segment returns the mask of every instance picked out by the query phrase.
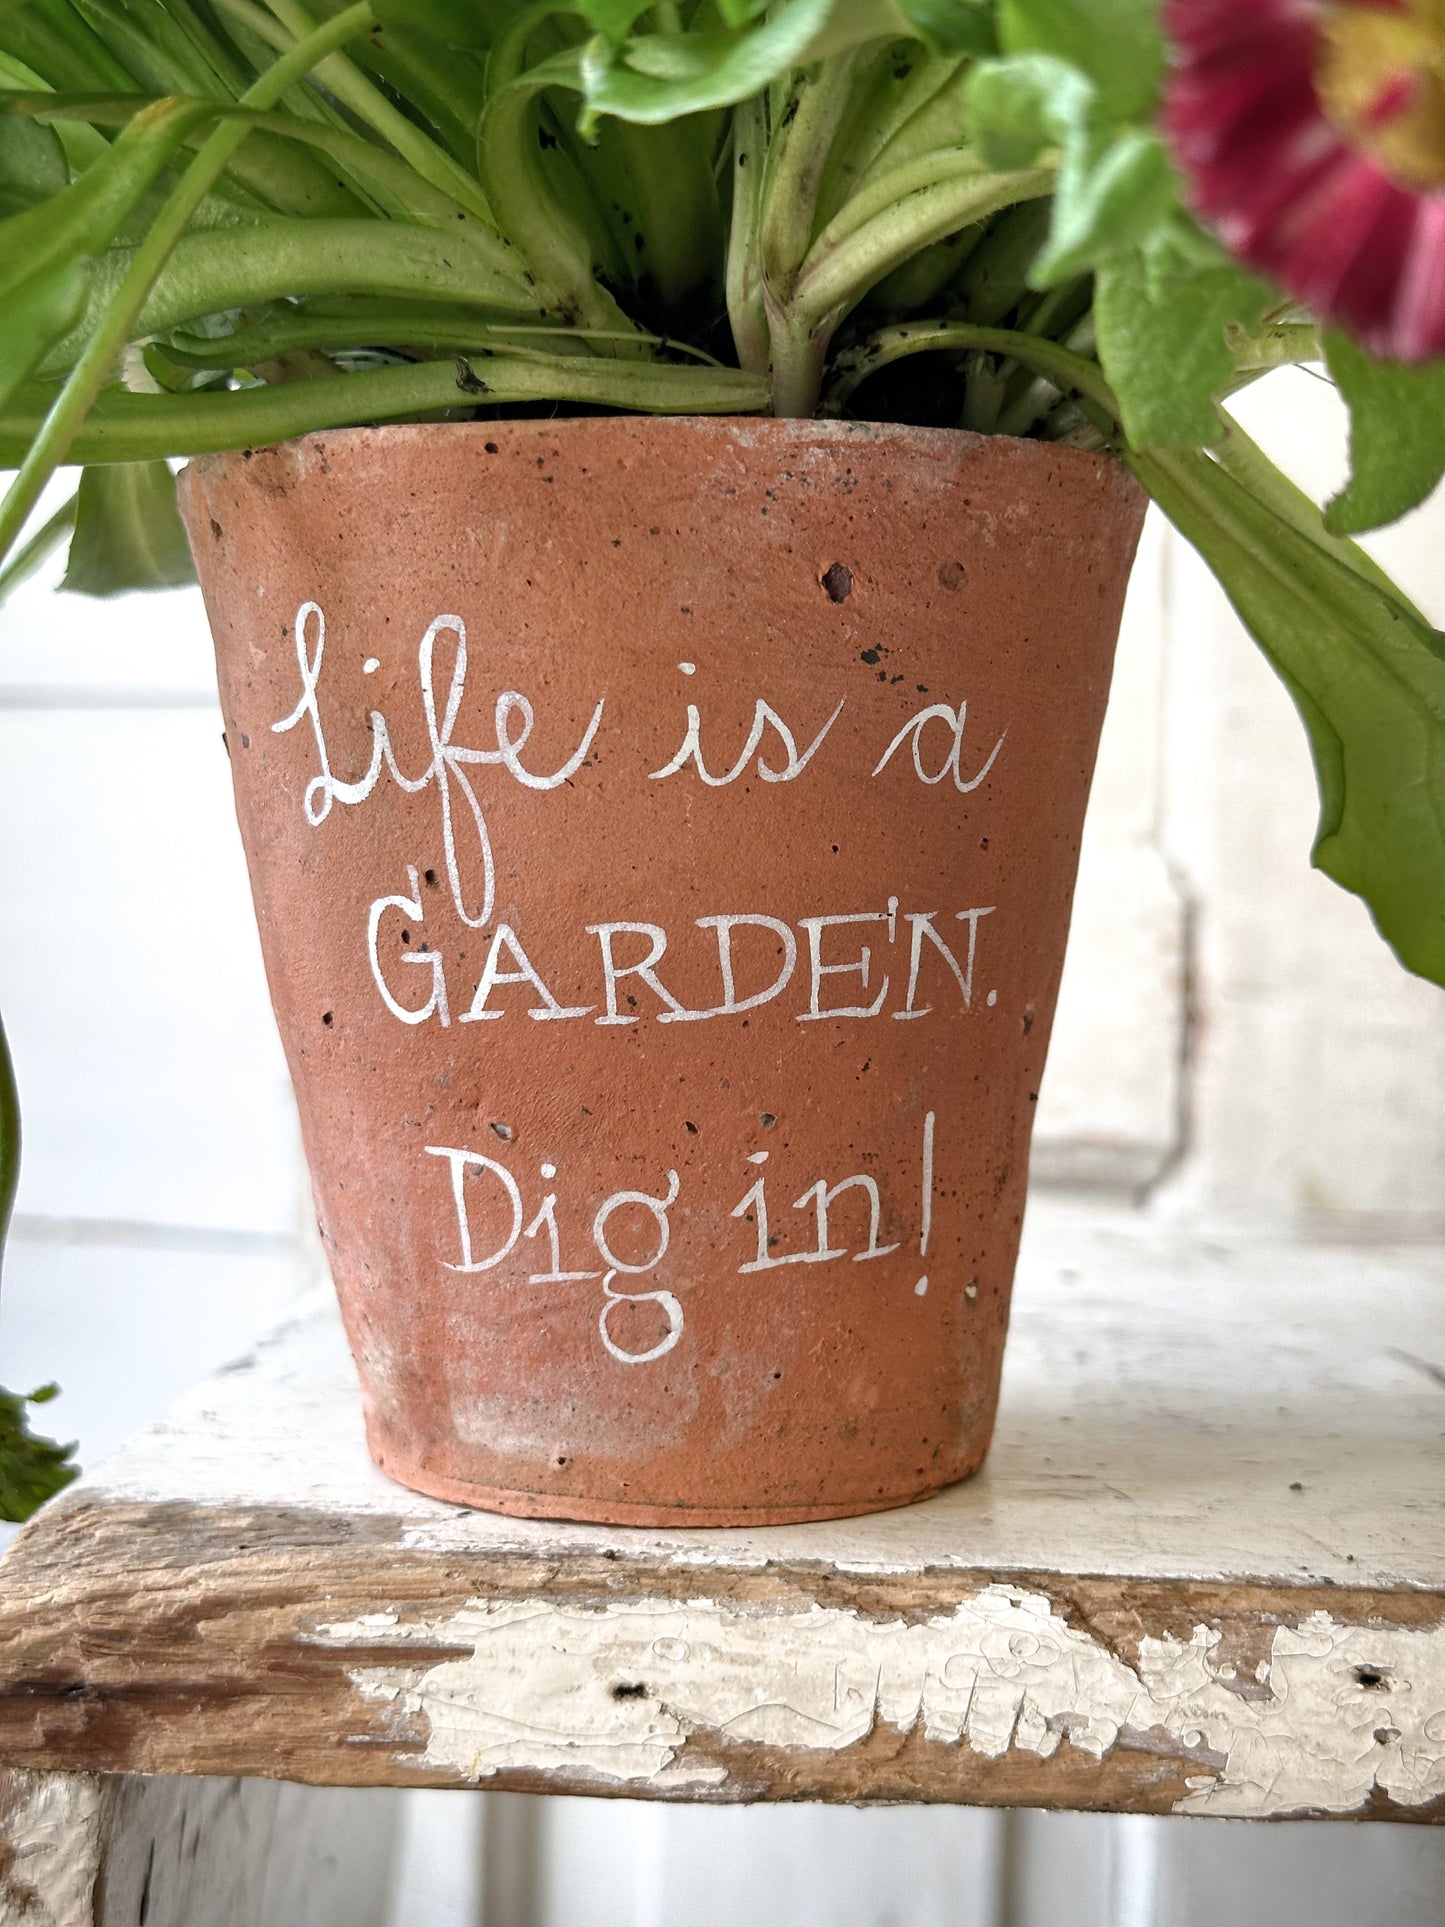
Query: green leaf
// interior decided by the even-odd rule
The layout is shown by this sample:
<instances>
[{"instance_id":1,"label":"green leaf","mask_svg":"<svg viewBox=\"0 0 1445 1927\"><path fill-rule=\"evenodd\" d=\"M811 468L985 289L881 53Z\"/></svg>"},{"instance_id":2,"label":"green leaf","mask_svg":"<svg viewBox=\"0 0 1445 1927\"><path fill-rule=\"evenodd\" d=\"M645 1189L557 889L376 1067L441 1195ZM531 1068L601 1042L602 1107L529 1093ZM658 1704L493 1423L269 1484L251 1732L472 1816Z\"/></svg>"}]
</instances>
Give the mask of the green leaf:
<instances>
[{"instance_id":1,"label":"green leaf","mask_svg":"<svg viewBox=\"0 0 1445 1927\"><path fill-rule=\"evenodd\" d=\"M73 532L77 511L76 498L73 494L63 505L0 566L0 605L25 581L35 575L53 553Z\"/></svg>"},{"instance_id":2,"label":"green leaf","mask_svg":"<svg viewBox=\"0 0 1445 1927\"><path fill-rule=\"evenodd\" d=\"M138 111L103 157L63 191L0 222L0 299L5 323L0 344L0 405L9 398L79 318L86 290L85 259L104 250L189 131L213 116L217 109L208 103L165 99ZM27 126L28 122L0 120L2 129Z\"/></svg>"},{"instance_id":3,"label":"green leaf","mask_svg":"<svg viewBox=\"0 0 1445 1927\"><path fill-rule=\"evenodd\" d=\"M585 131L599 113L646 124L734 105L754 96L792 69L872 40L916 37L944 52L985 52L993 48L992 9L981 0L781 0L769 9L759 0L718 0L717 15L726 23L721 30L692 29L626 35L645 11L630 0L577 0L576 10L600 30L581 55Z\"/></svg>"},{"instance_id":4,"label":"green leaf","mask_svg":"<svg viewBox=\"0 0 1445 1927\"><path fill-rule=\"evenodd\" d=\"M236 449L285 440L321 429L420 416L473 407L478 371L470 370L467 387L459 386L456 358L451 357L285 383L261 383L227 392L193 392L184 396L136 394L114 387L102 392L70 446L70 459L87 464L109 464ZM687 366L632 357L548 354L529 349L491 355L478 363L491 404L579 402L611 412L642 412L666 415L764 413L768 404L768 382L763 376L717 365ZM0 414L0 466L15 466L36 435L54 395L50 385L32 384Z\"/></svg>"},{"instance_id":5,"label":"green leaf","mask_svg":"<svg viewBox=\"0 0 1445 1927\"><path fill-rule=\"evenodd\" d=\"M194 100L162 99L136 113L103 157L61 193L0 222L0 297L7 297L25 281L77 256L97 253L105 249L189 132L223 109L218 105Z\"/></svg>"},{"instance_id":6,"label":"green leaf","mask_svg":"<svg viewBox=\"0 0 1445 1927\"><path fill-rule=\"evenodd\" d=\"M592 26L612 40L620 42L630 34L636 22L648 9L649 0L577 0L576 9ZM729 25L742 24L736 20L736 8L723 3L718 9Z\"/></svg>"},{"instance_id":7,"label":"green leaf","mask_svg":"<svg viewBox=\"0 0 1445 1927\"><path fill-rule=\"evenodd\" d=\"M718 10L728 25L733 27L745 25L764 11L769 0L715 0ZM851 0L854 5L868 6L873 4L873 0ZM600 0L600 4L617 4L617 0ZM634 15L644 9L634 9Z\"/></svg>"},{"instance_id":8,"label":"green leaf","mask_svg":"<svg viewBox=\"0 0 1445 1927\"><path fill-rule=\"evenodd\" d=\"M868 42L918 38L935 52L951 55L996 53L997 49L994 0L831 0L826 22L805 55L806 62ZM740 25L765 10L758 0L716 0L731 25Z\"/></svg>"},{"instance_id":9,"label":"green leaf","mask_svg":"<svg viewBox=\"0 0 1445 1927\"><path fill-rule=\"evenodd\" d=\"M1378 928L1407 969L1445 985L1445 639L1378 578L1363 557L1352 567L1352 547L1329 537L1318 511L1239 436L1248 458L1239 464L1241 480L1201 452L1131 454L1125 458L1169 517L1209 564L1242 620L1290 690L1309 736L1321 798L1314 864L1368 904Z\"/></svg>"},{"instance_id":10,"label":"green leaf","mask_svg":"<svg viewBox=\"0 0 1445 1927\"><path fill-rule=\"evenodd\" d=\"M1033 285L1044 289L1074 278L1127 249L1148 244L1178 205L1174 173L1154 130L1131 128L1103 141L1089 137L1068 141L1057 180L1050 237L1033 268Z\"/></svg>"},{"instance_id":11,"label":"green leaf","mask_svg":"<svg viewBox=\"0 0 1445 1927\"><path fill-rule=\"evenodd\" d=\"M1375 360L1344 334L1329 331L1323 339L1328 367L1350 409L1350 482L1327 506L1324 523L1333 533L1355 533L1391 523L1426 499L1445 474L1445 359L1416 367Z\"/></svg>"},{"instance_id":12,"label":"green leaf","mask_svg":"<svg viewBox=\"0 0 1445 1927\"><path fill-rule=\"evenodd\" d=\"M942 53L983 55L995 53L998 47L995 9L990 0L899 0L900 10L916 35Z\"/></svg>"},{"instance_id":13,"label":"green leaf","mask_svg":"<svg viewBox=\"0 0 1445 1927\"><path fill-rule=\"evenodd\" d=\"M62 589L101 598L134 590L182 586L195 581L194 566L176 507L174 479L165 461L155 461L84 468L77 496L77 519Z\"/></svg>"},{"instance_id":14,"label":"green leaf","mask_svg":"<svg viewBox=\"0 0 1445 1927\"><path fill-rule=\"evenodd\" d=\"M44 267L6 296L3 329L0 333L0 404L12 397L38 366L45 355L79 320L87 298L88 279L79 259L67 259Z\"/></svg>"},{"instance_id":15,"label":"green leaf","mask_svg":"<svg viewBox=\"0 0 1445 1927\"><path fill-rule=\"evenodd\" d=\"M1032 165L1045 150L1086 133L1095 95L1089 78L1067 62L1042 54L1023 54L980 62L968 75L965 86L965 120L970 139L992 169L1004 171Z\"/></svg>"},{"instance_id":16,"label":"green leaf","mask_svg":"<svg viewBox=\"0 0 1445 1927\"><path fill-rule=\"evenodd\" d=\"M1104 116L1096 85L1081 68L1047 53L1029 53L983 62L973 69L966 84L965 107L970 137L992 167L1027 167L1053 146L1061 151L1050 235L1031 272L1035 287L1051 287L1087 272L1108 256L1150 242L1177 213L1179 205L1175 175L1153 128L1115 126Z\"/></svg>"},{"instance_id":17,"label":"green leaf","mask_svg":"<svg viewBox=\"0 0 1445 1927\"><path fill-rule=\"evenodd\" d=\"M1158 26L1158 0L1002 0L998 10L1001 45L1007 53L1047 53L1069 63L1093 81L1103 116L1113 122L1152 118L1164 69L1164 44Z\"/></svg>"},{"instance_id":18,"label":"green leaf","mask_svg":"<svg viewBox=\"0 0 1445 1927\"><path fill-rule=\"evenodd\" d=\"M620 51L601 34L584 48L580 67L586 115L606 113L648 125L683 115L734 105L760 92L775 79L803 61L828 24L831 0L785 0L769 15L750 27L728 32L649 33L627 41Z\"/></svg>"},{"instance_id":19,"label":"green leaf","mask_svg":"<svg viewBox=\"0 0 1445 1927\"><path fill-rule=\"evenodd\" d=\"M7 115L0 117L0 217L6 217L31 207L66 189L70 178L64 148L54 129L22 117Z\"/></svg>"},{"instance_id":20,"label":"green leaf","mask_svg":"<svg viewBox=\"0 0 1445 1927\"><path fill-rule=\"evenodd\" d=\"M1226 325L1235 324L1247 331L1256 327L1271 296L1264 284L1232 265L1195 266L1172 259L1164 266L1138 251L1102 261L1096 278L1095 313L1100 361L1118 400L1128 441L1135 449L1181 446L1199 448L1219 439L1223 428L1215 404L1232 382L1236 365L1225 335Z\"/></svg>"},{"instance_id":21,"label":"green leaf","mask_svg":"<svg viewBox=\"0 0 1445 1927\"><path fill-rule=\"evenodd\" d=\"M496 2L485 4L483 0L372 0L372 11L381 27L425 34L450 46L485 52L512 23L514 10Z\"/></svg>"},{"instance_id":22,"label":"green leaf","mask_svg":"<svg viewBox=\"0 0 1445 1927\"><path fill-rule=\"evenodd\" d=\"M26 1406L42 1404L57 1395L58 1386L44 1385L28 1395L16 1395L0 1387L0 1519L12 1523L24 1522L45 1502L77 1478L80 1468L73 1461L75 1443L62 1445L31 1431Z\"/></svg>"}]
</instances>

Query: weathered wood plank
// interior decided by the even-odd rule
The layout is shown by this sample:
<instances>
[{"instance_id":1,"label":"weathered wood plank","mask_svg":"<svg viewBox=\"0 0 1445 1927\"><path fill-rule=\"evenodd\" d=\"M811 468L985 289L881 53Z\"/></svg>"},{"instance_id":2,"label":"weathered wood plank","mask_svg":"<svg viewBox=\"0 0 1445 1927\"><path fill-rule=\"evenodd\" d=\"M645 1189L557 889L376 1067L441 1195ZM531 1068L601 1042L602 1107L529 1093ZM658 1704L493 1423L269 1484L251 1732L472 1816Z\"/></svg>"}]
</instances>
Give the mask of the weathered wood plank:
<instances>
[{"instance_id":1,"label":"weathered wood plank","mask_svg":"<svg viewBox=\"0 0 1445 1927\"><path fill-rule=\"evenodd\" d=\"M310 1788L252 1779L96 1777L0 1771L0 1927L237 1927L382 1927L401 1796L384 1792Z\"/></svg>"},{"instance_id":2,"label":"weathered wood plank","mask_svg":"<svg viewBox=\"0 0 1445 1927\"><path fill-rule=\"evenodd\" d=\"M1307 1813L1419 1819L1445 1816L1445 1535L1441 1531L1440 1254L1192 1244L1164 1228L1039 1211L1028 1236L999 1437L985 1474L922 1507L833 1525L741 1531L646 1531L509 1521L416 1498L377 1475L363 1457L355 1395L331 1314L317 1308L42 1515L9 1554L0 1613L0 1757L25 1765L166 1773L252 1773L334 1784L474 1785L699 1800L902 1800L1258 1815Z\"/></svg>"}]
</instances>

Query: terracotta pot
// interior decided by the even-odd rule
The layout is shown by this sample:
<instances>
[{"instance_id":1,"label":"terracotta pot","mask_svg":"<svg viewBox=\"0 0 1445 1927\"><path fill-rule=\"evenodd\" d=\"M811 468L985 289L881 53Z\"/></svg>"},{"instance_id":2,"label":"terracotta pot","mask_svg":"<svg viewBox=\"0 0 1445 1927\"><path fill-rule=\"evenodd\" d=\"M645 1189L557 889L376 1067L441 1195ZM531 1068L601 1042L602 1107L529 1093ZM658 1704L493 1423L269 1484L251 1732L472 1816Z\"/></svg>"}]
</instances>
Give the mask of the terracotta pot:
<instances>
[{"instance_id":1,"label":"terracotta pot","mask_svg":"<svg viewBox=\"0 0 1445 1927\"><path fill-rule=\"evenodd\" d=\"M1064 947L1083 816L1142 493L1108 457L1016 440L855 424L609 418L348 431L191 464L181 493L217 645L228 743L273 999L295 1082L321 1225L362 1382L372 1454L393 1477L431 1494L517 1514L641 1523L795 1522L897 1506L970 1474L990 1442L1034 1112Z\"/></svg>"}]
</instances>

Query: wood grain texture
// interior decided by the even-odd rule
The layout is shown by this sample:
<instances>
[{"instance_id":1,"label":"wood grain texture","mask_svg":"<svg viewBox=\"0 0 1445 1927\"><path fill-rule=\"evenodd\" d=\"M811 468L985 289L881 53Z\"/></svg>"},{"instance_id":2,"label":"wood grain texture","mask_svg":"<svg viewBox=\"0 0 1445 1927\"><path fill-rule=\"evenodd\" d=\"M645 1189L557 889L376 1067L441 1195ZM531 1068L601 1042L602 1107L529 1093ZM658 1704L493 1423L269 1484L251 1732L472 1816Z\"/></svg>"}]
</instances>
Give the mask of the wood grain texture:
<instances>
[{"instance_id":1,"label":"wood grain texture","mask_svg":"<svg viewBox=\"0 0 1445 1927\"><path fill-rule=\"evenodd\" d=\"M999 1436L984 1475L926 1505L861 1521L734 1532L532 1524L453 1509L394 1487L364 1460L355 1394L330 1311L319 1305L39 1517L9 1554L0 1620L0 1756L14 1764L109 1772L257 1774L332 1784L475 1785L697 1800L937 1801L1142 1811L1440 1819L1445 1811L1445 1539L1440 1526L1440 1296L1438 1254L1189 1243L1165 1227L1036 1209L1026 1243Z\"/></svg>"}]
</instances>

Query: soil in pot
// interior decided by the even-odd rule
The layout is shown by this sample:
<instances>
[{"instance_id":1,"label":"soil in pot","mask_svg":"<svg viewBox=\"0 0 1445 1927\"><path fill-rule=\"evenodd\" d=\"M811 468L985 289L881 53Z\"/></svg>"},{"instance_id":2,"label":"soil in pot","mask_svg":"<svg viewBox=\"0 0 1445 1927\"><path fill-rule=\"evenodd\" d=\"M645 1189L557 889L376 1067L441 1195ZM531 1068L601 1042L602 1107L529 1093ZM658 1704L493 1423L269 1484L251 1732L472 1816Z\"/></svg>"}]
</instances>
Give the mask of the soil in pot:
<instances>
[{"instance_id":1,"label":"soil in pot","mask_svg":"<svg viewBox=\"0 0 1445 1927\"><path fill-rule=\"evenodd\" d=\"M295 1082L321 1226L359 1371L376 1462L419 1490L517 1514L640 1523L778 1522L856 1514L928 1495L979 1466L992 1430L1033 1121L1067 929L1081 829L1142 493L1109 457L1018 440L853 423L601 419L353 430L191 464L181 494L216 640L228 743L273 999Z\"/></svg>"}]
</instances>

